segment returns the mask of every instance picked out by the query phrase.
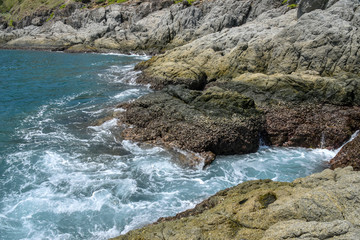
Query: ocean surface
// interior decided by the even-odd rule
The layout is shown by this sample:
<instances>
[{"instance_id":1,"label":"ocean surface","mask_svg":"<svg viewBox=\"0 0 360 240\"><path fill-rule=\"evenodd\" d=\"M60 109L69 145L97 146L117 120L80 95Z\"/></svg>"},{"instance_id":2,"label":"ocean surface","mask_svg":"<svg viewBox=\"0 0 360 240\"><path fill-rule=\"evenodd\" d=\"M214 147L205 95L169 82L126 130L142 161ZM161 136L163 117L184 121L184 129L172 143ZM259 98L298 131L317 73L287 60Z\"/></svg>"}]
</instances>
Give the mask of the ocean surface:
<instances>
[{"instance_id":1,"label":"ocean surface","mask_svg":"<svg viewBox=\"0 0 360 240\"><path fill-rule=\"evenodd\" d=\"M239 156L219 156L214 164L205 170L199 169L186 169L177 165L170 153L160 147L146 146L121 139L116 119L109 119L99 126L98 120L111 115L119 102L130 101L150 92L148 87L134 84L137 73L133 71L134 64L148 58L144 56L129 56L117 54L70 54L50 52L20 51L0 50L0 240L31 239L108 239L155 221L160 217L169 216L195 206L199 202L220 190L248 180L267 178L282 181L290 181L324 169L327 161L335 155L335 151L317 149L261 147L257 153Z\"/></svg>"}]
</instances>

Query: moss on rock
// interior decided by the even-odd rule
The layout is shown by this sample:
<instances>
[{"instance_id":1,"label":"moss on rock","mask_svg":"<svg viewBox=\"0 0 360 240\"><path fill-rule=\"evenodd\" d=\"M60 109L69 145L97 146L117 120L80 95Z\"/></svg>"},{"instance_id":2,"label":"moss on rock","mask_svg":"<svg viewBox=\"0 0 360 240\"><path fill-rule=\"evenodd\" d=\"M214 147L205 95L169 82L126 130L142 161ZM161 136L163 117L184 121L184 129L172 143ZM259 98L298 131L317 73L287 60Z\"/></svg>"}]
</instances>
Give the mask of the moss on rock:
<instances>
[{"instance_id":1,"label":"moss on rock","mask_svg":"<svg viewBox=\"0 0 360 240\"><path fill-rule=\"evenodd\" d=\"M261 205L261 208L267 208L270 204L274 203L277 199L277 198L276 194L272 192L269 192L263 195L260 195L258 200Z\"/></svg>"}]
</instances>

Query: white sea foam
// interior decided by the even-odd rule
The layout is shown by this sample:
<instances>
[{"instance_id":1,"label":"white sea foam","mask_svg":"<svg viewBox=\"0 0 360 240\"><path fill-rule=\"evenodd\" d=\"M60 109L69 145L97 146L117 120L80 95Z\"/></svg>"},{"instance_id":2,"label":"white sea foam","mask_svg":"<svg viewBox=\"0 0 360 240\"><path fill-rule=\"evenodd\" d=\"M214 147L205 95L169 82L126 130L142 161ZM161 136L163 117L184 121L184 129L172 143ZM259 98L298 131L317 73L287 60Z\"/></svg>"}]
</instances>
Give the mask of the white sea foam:
<instances>
[{"instance_id":1,"label":"white sea foam","mask_svg":"<svg viewBox=\"0 0 360 240\"><path fill-rule=\"evenodd\" d=\"M118 108L114 109L114 112L123 112L127 111L123 108Z\"/></svg>"},{"instance_id":2,"label":"white sea foam","mask_svg":"<svg viewBox=\"0 0 360 240\"><path fill-rule=\"evenodd\" d=\"M107 121L106 121L102 124L98 126L89 126L88 128L92 129L98 132L105 132L103 131L107 132L110 129L116 126L117 126L117 121L119 121L115 118L112 119Z\"/></svg>"},{"instance_id":3,"label":"white sea foam","mask_svg":"<svg viewBox=\"0 0 360 240\"><path fill-rule=\"evenodd\" d=\"M113 227L107 230L98 230L96 226L95 229L96 230L90 232L92 235L92 237L90 237L90 240L99 240L113 238L120 235L121 234L116 225L113 226Z\"/></svg>"},{"instance_id":4,"label":"white sea foam","mask_svg":"<svg viewBox=\"0 0 360 240\"><path fill-rule=\"evenodd\" d=\"M278 167L282 165L297 164L317 156L323 154L328 158L332 153L327 150L288 149L272 148L266 149L254 154L238 156L220 156L216 162L207 170L185 170L169 161L170 155L163 155L164 150L157 147L142 147L130 141L122 141L123 146L133 154L132 161L113 164L107 164L91 161L81 161L82 154L68 154L46 151L40 162L33 165L35 169L48 176L44 179L39 181L34 179L31 184L33 189L12 197L12 200L8 198L8 211L2 216L28 216L23 224L27 224L27 228L38 228L32 220L40 211L50 216L54 215L79 216L91 213L97 215L103 213L110 219L111 224L106 227L91 227L88 231L83 224L78 231L85 231L82 236L78 235L76 237L92 239L112 237L149 223L162 216L167 216L194 206L197 202L219 190L236 184L242 181L258 178L270 178L282 180ZM74 239L74 235L59 232L50 228L46 232L53 239ZM45 233L32 231L29 239L35 239ZM86 217L87 220L96 225L95 218ZM30 158L34 151L21 155ZM123 224L116 223L116 219L123 219ZM30 187L24 184L24 189ZM100 155L99 160L105 157ZM20 154L16 157L20 159ZM15 203L11 207L11 202Z\"/></svg>"},{"instance_id":5,"label":"white sea foam","mask_svg":"<svg viewBox=\"0 0 360 240\"><path fill-rule=\"evenodd\" d=\"M358 130L354 132L348 141L345 142L340 148L336 149L336 153L337 153L348 143L352 141L359 135L360 131L360 130Z\"/></svg>"},{"instance_id":6,"label":"white sea foam","mask_svg":"<svg viewBox=\"0 0 360 240\"><path fill-rule=\"evenodd\" d=\"M116 53L99 53L102 55L112 56L129 57L133 57L137 59L143 60L147 60L150 59L150 56L145 54L139 54L131 53L130 55L126 54Z\"/></svg>"},{"instance_id":7,"label":"white sea foam","mask_svg":"<svg viewBox=\"0 0 360 240\"><path fill-rule=\"evenodd\" d=\"M164 150L164 149L160 147L154 147L149 145L147 146L141 147L140 148L138 144L132 141L128 140L123 140L122 143L123 147L127 150L136 155L143 155L154 154L165 151Z\"/></svg>"},{"instance_id":8,"label":"white sea foam","mask_svg":"<svg viewBox=\"0 0 360 240\"><path fill-rule=\"evenodd\" d=\"M144 94L139 90L141 89L129 89L127 90L126 90L114 96L114 98L116 98L118 100L124 101L129 99L129 97L136 98Z\"/></svg>"}]
</instances>

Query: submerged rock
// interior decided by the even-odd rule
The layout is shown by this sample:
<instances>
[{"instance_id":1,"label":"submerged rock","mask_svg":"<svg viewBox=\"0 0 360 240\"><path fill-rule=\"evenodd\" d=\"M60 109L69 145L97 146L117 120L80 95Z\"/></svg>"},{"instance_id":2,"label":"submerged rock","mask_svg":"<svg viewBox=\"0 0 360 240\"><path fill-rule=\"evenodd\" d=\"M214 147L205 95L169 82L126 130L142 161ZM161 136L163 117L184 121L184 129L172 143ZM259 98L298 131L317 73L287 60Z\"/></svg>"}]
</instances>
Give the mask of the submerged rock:
<instances>
[{"instance_id":1,"label":"submerged rock","mask_svg":"<svg viewBox=\"0 0 360 240\"><path fill-rule=\"evenodd\" d=\"M254 240L261 239L265 240L292 239L358 239L360 232L359 224L360 220L359 212L360 190L360 174L350 168L329 170L303 178L298 179L291 183L274 182L269 180L261 180L245 182L235 187L221 191L199 204L193 209L180 213L173 217L161 218L155 223L133 231L114 239L200 239L243 239Z\"/></svg>"},{"instance_id":2,"label":"submerged rock","mask_svg":"<svg viewBox=\"0 0 360 240\"><path fill-rule=\"evenodd\" d=\"M344 146L334 158L330 161L331 169L347 167L348 166L352 166L355 170L359 171L360 169L360 135L358 135L351 141Z\"/></svg>"}]
</instances>

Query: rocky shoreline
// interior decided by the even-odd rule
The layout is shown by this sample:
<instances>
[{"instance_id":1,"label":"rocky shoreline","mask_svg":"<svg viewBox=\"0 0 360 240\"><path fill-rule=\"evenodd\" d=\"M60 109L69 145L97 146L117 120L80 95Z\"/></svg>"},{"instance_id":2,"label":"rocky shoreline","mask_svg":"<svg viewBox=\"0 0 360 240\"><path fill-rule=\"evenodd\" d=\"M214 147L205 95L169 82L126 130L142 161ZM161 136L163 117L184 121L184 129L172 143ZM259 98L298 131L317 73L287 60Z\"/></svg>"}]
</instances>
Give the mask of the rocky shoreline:
<instances>
[{"instance_id":1,"label":"rocky shoreline","mask_svg":"<svg viewBox=\"0 0 360 240\"><path fill-rule=\"evenodd\" d=\"M192 239L240 239L255 240L259 239L266 240L293 239L336 239L357 240L360 233L359 216L360 205L359 190L360 174L348 167L343 169L328 170L303 178L297 179L291 183L266 180L249 181L219 192L208 199L200 203L193 209L188 210L173 217L159 219L156 223L151 224L140 229L131 231L124 235L114 239L175 239L179 240Z\"/></svg>"},{"instance_id":2,"label":"rocky shoreline","mask_svg":"<svg viewBox=\"0 0 360 240\"><path fill-rule=\"evenodd\" d=\"M189 152L179 161L186 166L211 164L217 154L245 154L257 151L260 141L276 146L336 149L343 145L360 126L360 4L358 0L306 0L298 1L260 0L214 0L178 3L168 0L143 1L135 0L119 4L113 4L106 7L87 9L83 3L75 2L53 11L36 12L18 22L15 29L0 20L0 47L7 49L27 49L78 52L103 52L144 53L154 55L150 60L137 64L136 69L142 72L137 81L142 84L150 84L156 91L129 103L121 103L116 107L124 109L113 114L119 119L119 125L126 126L122 133L124 138L163 146ZM157 236L163 239L219 239L219 235L226 239L357 239L360 217L349 212L359 210L355 203L359 202L357 191L359 174L348 167L343 170L327 171L290 183L278 183L266 181L249 182L221 192L200 204L194 209L127 234L119 239L153 239ZM344 147L330 163L332 168L352 166L355 171L360 169L359 135Z\"/></svg>"}]
</instances>

